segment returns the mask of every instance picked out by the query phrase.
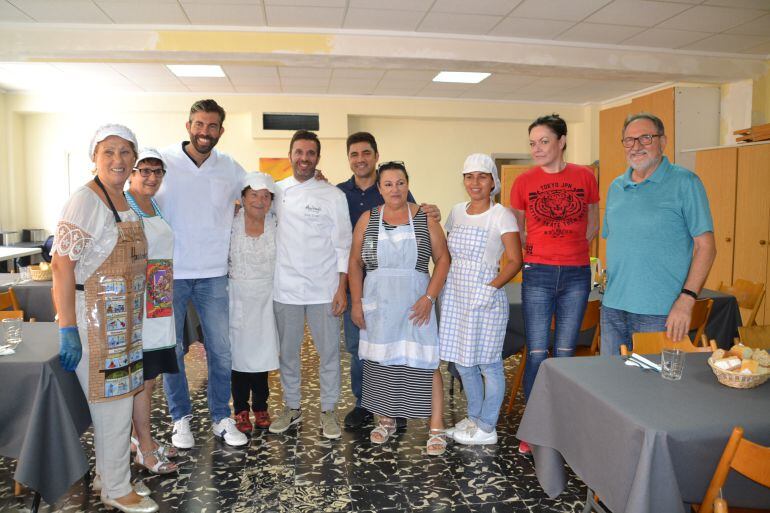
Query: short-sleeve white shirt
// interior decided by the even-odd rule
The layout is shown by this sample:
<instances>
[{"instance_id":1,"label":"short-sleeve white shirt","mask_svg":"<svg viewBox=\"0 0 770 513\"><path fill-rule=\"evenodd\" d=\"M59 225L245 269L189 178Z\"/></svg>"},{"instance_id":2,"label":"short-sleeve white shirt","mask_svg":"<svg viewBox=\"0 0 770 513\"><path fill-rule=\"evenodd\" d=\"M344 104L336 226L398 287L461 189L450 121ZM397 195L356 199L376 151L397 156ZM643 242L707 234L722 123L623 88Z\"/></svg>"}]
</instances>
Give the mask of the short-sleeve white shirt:
<instances>
[{"instance_id":1,"label":"short-sleeve white shirt","mask_svg":"<svg viewBox=\"0 0 770 513\"><path fill-rule=\"evenodd\" d=\"M183 144L175 144L161 151L168 171L155 198L166 221L170 224L174 233L174 279L197 279L224 276L228 275L228 250L234 212L234 203L240 196L245 170L231 157L214 149L200 167L184 152Z\"/></svg>"},{"instance_id":2,"label":"short-sleeve white shirt","mask_svg":"<svg viewBox=\"0 0 770 513\"><path fill-rule=\"evenodd\" d=\"M446 230L449 234L454 226L467 225L483 228L489 228L489 235L484 256L484 263L496 268L505 249L501 238L503 234L520 231L512 210L496 203L484 213L471 215L466 212L469 202L463 202L455 205L450 212L445 224Z\"/></svg>"}]
</instances>

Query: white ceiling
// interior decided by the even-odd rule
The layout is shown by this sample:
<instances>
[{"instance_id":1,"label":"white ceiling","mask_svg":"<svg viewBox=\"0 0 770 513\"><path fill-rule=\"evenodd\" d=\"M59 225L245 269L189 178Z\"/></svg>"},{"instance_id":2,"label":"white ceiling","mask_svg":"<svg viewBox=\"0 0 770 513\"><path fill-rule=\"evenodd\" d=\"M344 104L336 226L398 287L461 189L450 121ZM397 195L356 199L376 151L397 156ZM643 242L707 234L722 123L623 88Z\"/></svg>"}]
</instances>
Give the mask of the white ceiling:
<instances>
[{"instance_id":1,"label":"white ceiling","mask_svg":"<svg viewBox=\"0 0 770 513\"><path fill-rule=\"evenodd\" d=\"M671 78L687 79L686 65L675 74L651 73L643 55L679 56L686 63L719 57L748 65L708 76L714 82L748 78L757 71L754 63L767 59L770 52L770 0L0 0L0 30L18 35L30 30L68 30L85 35L94 27L103 30L200 30L203 26L213 30L320 32L348 35L382 36L385 45L397 45L408 38L416 43L413 57L379 61L331 59L327 56L305 55L301 62L279 62L265 66L265 59L228 59L217 53L196 52L196 62L221 63L228 77L214 79L176 78L162 63L175 63L158 54L107 58L95 48L92 55L79 47L77 59L45 58L46 52L36 55L31 44L17 43L0 61L0 88L16 91L94 87L119 91L366 95L483 99L509 101L599 102L659 85ZM629 52L640 62L624 63L625 73L616 73L572 62L566 49L549 63L517 55L519 66L496 66L491 77L477 85L432 83L431 79L440 69L465 69L471 61L458 59L449 52L428 51L429 40L440 36L457 45L526 43L526 48L558 48ZM475 59L476 71L484 71L484 62ZM482 59L494 64L497 55Z\"/></svg>"}]
</instances>

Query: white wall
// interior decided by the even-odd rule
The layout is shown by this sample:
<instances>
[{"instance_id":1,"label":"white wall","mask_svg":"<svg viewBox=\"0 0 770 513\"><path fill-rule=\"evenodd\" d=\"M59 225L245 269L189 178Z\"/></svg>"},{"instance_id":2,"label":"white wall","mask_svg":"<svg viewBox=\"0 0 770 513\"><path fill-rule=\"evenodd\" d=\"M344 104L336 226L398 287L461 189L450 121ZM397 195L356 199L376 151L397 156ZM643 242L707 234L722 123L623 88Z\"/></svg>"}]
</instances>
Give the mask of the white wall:
<instances>
[{"instance_id":1,"label":"white wall","mask_svg":"<svg viewBox=\"0 0 770 513\"><path fill-rule=\"evenodd\" d=\"M404 160L413 176L412 186L418 200L436 203L445 211L465 196L458 174L465 156L471 152L506 153L528 153L527 125L537 116L558 111L569 123L568 160L590 164L597 156L593 147L597 129L592 110L579 106L415 99L217 95L217 100L227 111L225 132L217 148L231 154L248 170L257 170L259 157L285 157L291 133L266 134L258 125L262 112L318 112L321 117L322 154L319 166L333 184L350 177L345 148L345 135L360 130L371 131L378 139L382 160ZM9 166L1 184L10 183L16 215L9 215L4 200L0 213L0 224L14 228L54 228L62 205L71 191L89 179L92 165L87 154L90 139L96 127L105 122L119 122L129 126L136 132L140 145L163 146L180 143L188 136L184 127L191 102L208 95L109 95L80 98L12 94L0 97L0 118L9 129L0 135L0 144L9 149L6 160L0 148L0 167L5 160Z\"/></svg>"}]
</instances>

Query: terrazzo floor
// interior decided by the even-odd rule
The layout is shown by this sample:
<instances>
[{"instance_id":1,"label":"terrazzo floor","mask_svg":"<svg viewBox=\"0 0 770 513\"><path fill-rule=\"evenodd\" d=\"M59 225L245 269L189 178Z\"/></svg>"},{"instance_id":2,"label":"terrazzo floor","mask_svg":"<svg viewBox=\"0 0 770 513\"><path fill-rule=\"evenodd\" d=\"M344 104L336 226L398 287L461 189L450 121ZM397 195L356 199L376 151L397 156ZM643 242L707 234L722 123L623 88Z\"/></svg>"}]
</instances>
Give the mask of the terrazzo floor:
<instances>
[{"instance_id":1,"label":"terrazzo floor","mask_svg":"<svg viewBox=\"0 0 770 513\"><path fill-rule=\"evenodd\" d=\"M206 396L206 365L203 345L194 343L186 359L195 416L192 423L197 445L179 456L180 473L156 477L132 464L133 479L145 481L162 512L332 512L343 511L372 512L389 511L420 512L581 512L587 489L571 472L566 491L556 500L549 499L541 489L536 479L532 460L517 453L518 440L514 437L523 409L519 396L516 411L509 417L502 416L498 426L499 443L494 446L464 446L450 442L447 452L442 457L429 457L425 452L427 421L410 420L387 445L377 446L369 442L370 425L360 430L344 430L340 440L331 441L321 437L319 420L318 357L307 334L303 349L303 422L280 436L256 429L246 448L231 448L218 441L211 433ZM84 490L83 482L78 482L54 505L42 503L39 512L105 512L96 493ZM30 511L32 494L14 497L12 479L15 461L0 457L0 512ZM454 395L449 394L450 381L444 365L445 401L445 422L448 427L465 417L465 399L456 381ZM171 425L159 379L152 414L155 436L168 443L171 436ZM349 386L349 357L342 347L343 384L338 416L341 423L354 402ZM278 373L271 373L270 414L281 408L281 393ZM514 357L506 361L506 375L510 384L517 362ZM93 467L92 436L89 432L82 437Z\"/></svg>"}]
</instances>

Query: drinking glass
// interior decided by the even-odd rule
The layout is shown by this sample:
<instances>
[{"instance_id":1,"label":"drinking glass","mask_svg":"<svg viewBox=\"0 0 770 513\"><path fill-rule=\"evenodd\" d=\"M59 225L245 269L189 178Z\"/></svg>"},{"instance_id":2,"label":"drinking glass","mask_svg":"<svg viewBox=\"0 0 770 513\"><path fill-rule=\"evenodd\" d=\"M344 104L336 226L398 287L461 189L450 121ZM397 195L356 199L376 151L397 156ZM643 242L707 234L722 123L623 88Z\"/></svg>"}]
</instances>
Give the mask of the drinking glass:
<instances>
[{"instance_id":1,"label":"drinking glass","mask_svg":"<svg viewBox=\"0 0 770 513\"><path fill-rule=\"evenodd\" d=\"M16 346L22 342L22 326L23 320L20 318L10 318L8 319L2 319L2 346L0 346L0 354L14 354Z\"/></svg>"},{"instance_id":2,"label":"drinking glass","mask_svg":"<svg viewBox=\"0 0 770 513\"><path fill-rule=\"evenodd\" d=\"M663 349L661 356L661 375L664 379L673 380L680 380L682 376L685 356L684 352L678 349Z\"/></svg>"}]
</instances>

